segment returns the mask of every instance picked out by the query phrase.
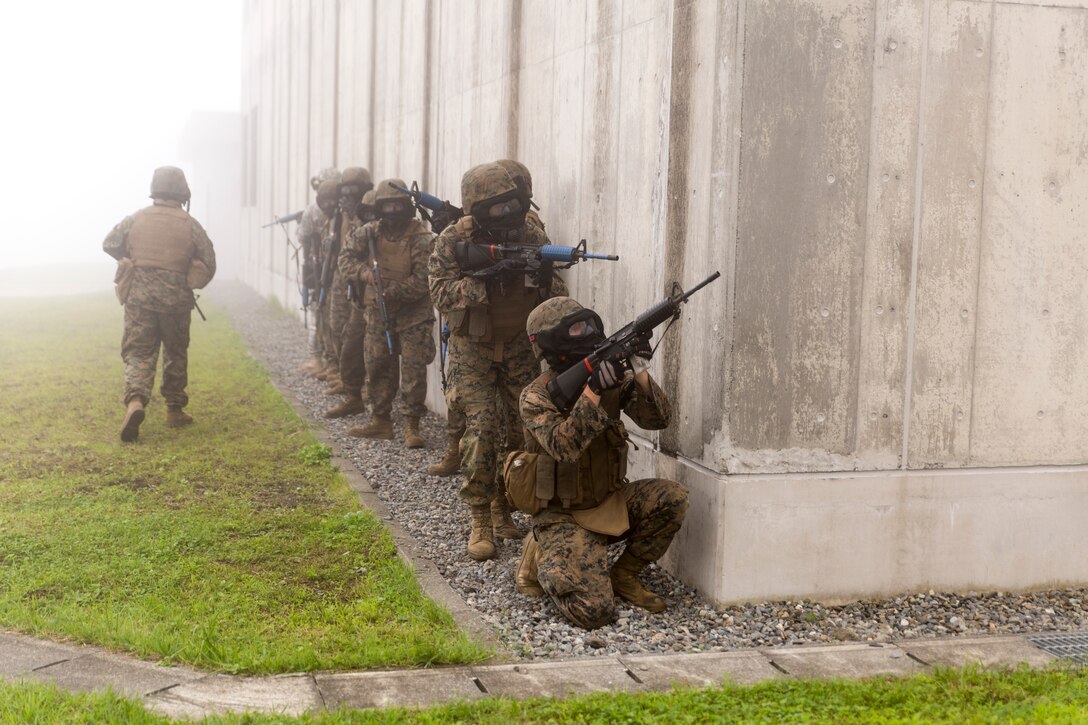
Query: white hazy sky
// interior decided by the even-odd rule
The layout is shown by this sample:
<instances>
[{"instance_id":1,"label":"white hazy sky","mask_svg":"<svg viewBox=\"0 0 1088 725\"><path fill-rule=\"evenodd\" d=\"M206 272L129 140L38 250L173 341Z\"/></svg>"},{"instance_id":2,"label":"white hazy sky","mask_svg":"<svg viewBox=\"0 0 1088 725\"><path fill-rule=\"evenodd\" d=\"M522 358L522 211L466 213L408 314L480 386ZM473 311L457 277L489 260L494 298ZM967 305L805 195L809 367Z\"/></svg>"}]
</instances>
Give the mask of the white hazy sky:
<instances>
[{"instance_id":1,"label":"white hazy sky","mask_svg":"<svg viewBox=\"0 0 1088 725\"><path fill-rule=\"evenodd\" d=\"M0 230L0 269L61 262L101 262L101 241L116 222L146 204L151 171L159 165L185 165L178 152L178 141L190 113L196 110L237 111L240 103L241 0L190 0L180 3L151 0L72 1L8 0L0 3Z\"/></svg>"}]
</instances>

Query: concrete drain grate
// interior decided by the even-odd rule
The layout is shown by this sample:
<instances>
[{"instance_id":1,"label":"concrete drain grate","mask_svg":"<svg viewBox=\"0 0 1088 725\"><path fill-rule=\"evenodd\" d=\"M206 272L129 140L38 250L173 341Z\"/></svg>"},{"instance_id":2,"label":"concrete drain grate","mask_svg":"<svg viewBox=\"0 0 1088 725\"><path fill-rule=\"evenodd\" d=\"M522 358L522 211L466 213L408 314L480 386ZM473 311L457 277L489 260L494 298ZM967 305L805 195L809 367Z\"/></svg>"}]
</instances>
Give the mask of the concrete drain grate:
<instances>
[{"instance_id":1,"label":"concrete drain grate","mask_svg":"<svg viewBox=\"0 0 1088 725\"><path fill-rule=\"evenodd\" d=\"M1088 665L1088 631L1083 633L1032 635L1025 638L1041 649L1059 658L1070 660L1079 664Z\"/></svg>"}]
</instances>

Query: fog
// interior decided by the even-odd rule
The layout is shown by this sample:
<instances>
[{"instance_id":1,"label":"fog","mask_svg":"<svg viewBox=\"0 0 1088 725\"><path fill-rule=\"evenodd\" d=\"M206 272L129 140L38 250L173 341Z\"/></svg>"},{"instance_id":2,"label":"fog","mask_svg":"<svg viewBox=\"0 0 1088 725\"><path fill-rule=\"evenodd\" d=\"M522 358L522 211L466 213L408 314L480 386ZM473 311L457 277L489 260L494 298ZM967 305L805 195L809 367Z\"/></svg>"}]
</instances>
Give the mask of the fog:
<instances>
[{"instance_id":1,"label":"fog","mask_svg":"<svg viewBox=\"0 0 1088 725\"><path fill-rule=\"evenodd\" d=\"M4 226L0 241L0 294L41 275L43 270L25 268L41 265L68 265L66 279L79 280L72 266L103 267L108 278L111 261L101 250L101 241L115 223L146 204L152 169L163 164L186 167L177 150L181 133L193 110L238 111L239 102L241 41L241 0L191 0L181 3L122 0L94 3L65 0L49 3L8 2L0 6L0 74L4 108L0 116L0 208Z\"/></svg>"}]
</instances>

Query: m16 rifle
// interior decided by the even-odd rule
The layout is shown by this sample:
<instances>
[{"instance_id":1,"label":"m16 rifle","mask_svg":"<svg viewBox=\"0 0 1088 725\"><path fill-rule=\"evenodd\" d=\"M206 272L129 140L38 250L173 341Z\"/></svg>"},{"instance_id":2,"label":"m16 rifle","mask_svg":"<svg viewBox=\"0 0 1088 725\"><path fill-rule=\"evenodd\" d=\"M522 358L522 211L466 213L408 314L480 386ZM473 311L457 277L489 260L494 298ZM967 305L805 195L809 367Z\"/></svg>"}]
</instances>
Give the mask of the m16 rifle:
<instances>
[{"instance_id":1,"label":"m16 rifle","mask_svg":"<svg viewBox=\"0 0 1088 725\"><path fill-rule=\"evenodd\" d=\"M285 225L291 222L299 222L305 210L301 210L294 213L278 217L266 224L261 226L261 228L267 228L277 224L281 225Z\"/></svg>"},{"instance_id":2,"label":"m16 rifle","mask_svg":"<svg viewBox=\"0 0 1088 725\"><path fill-rule=\"evenodd\" d=\"M394 356L395 352L392 335L393 325L387 309L380 267L376 252L376 244L374 236L374 230L369 225L364 227L369 251L372 277L378 310L385 330L389 354Z\"/></svg>"},{"instance_id":3,"label":"m16 rifle","mask_svg":"<svg viewBox=\"0 0 1088 725\"><path fill-rule=\"evenodd\" d=\"M496 277L501 288L505 289L506 279L510 273L525 273L535 287L546 288L550 286L552 273L556 269L566 269L581 261L588 259L619 261L618 255L591 253L587 251L586 240L582 239L575 247L560 245L489 244L462 240L455 242L455 257L465 276L487 279Z\"/></svg>"},{"instance_id":4,"label":"m16 rifle","mask_svg":"<svg viewBox=\"0 0 1088 725\"><path fill-rule=\"evenodd\" d=\"M685 292L677 282L673 282L671 294L600 343L591 354L561 373L547 384L547 389L552 402L564 413L570 410L581 394L590 376L602 362L608 362L624 370L630 369L629 359L635 354L635 344L641 338L648 338L656 327L667 321L678 319L681 313L681 305L687 302L693 294L720 277L720 272L716 271L694 287Z\"/></svg>"},{"instance_id":5,"label":"m16 rifle","mask_svg":"<svg viewBox=\"0 0 1088 725\"><path fill-rule=\"evenodd\" d=\"M437 197L420 190L417 182L413 181L410 189L393 184L394 189L411 197L417 209L425 220L431 224L432 229L436 234L440 233L449 225L464 215L463 210L447 201L442 200Z\"/></svg>"}]
</instances>

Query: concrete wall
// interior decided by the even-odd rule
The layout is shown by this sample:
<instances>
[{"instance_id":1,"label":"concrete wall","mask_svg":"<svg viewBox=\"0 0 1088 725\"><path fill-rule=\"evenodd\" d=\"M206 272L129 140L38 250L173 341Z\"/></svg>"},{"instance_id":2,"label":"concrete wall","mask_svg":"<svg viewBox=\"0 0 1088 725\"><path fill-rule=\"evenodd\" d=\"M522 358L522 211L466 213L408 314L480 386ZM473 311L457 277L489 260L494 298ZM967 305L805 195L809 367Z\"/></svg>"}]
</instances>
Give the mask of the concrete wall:
<instances>
[{"instance_id":1,"label":"concrete wall","mask_svg":"<svg viewBox=\"0 0 1088 725\"><path fill-rule=\"evenodd\" d=\"M457 203L461 173L475 163L511 155L529 165L551 239L620 254L620 263L583 263L566 275L576 295L615 326L660 299L673 279L689 286L717 268L724 276L696 298L659 348L654 370L676 401L677 421L634 457L636 470L673 475L690 486L694 506L667 563L686 579L721 601L795 595L828 599L924 588L1008 588L1088 581L1088 557L1072 512L1084 513L1088 490L1088 327L1088 206L1088 126L1088 0L1033 2L966 0L410 0L401 3L285 0L247 4L244 108L256 109L255 161L258 193L249 213L249 282L264 293L295 299L285 246L257 223L302 206L309 174L324 165L367 165L377 178L398 175ZM444 409L435 383L431 404Z\"/></svg>"}]
</instances>

